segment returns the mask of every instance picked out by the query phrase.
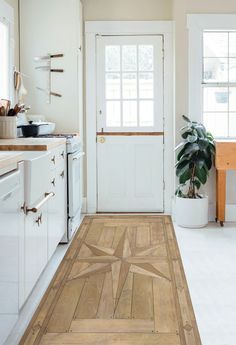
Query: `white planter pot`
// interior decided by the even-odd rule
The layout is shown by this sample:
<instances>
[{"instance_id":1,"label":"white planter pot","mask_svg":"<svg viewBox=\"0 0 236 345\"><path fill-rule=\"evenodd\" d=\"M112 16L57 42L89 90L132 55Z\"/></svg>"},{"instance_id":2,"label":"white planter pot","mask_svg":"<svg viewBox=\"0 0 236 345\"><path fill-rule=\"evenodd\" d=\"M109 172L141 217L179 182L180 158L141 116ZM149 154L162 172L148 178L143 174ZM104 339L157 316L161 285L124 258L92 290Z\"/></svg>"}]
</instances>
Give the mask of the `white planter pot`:
<instances>
[{"instance_id":1,"label":"white planter pot","mask_svg":"<svg viewBox=\"0 0 236 345\"><path fill-rule=\"evenodd\" d=\"M200 199L192 199L176 197L175 211L176 221L177 224L182 227L191 228L200 228L205 227L208 223L208 197L205 196Z\"/></svg>"}]
</instances>

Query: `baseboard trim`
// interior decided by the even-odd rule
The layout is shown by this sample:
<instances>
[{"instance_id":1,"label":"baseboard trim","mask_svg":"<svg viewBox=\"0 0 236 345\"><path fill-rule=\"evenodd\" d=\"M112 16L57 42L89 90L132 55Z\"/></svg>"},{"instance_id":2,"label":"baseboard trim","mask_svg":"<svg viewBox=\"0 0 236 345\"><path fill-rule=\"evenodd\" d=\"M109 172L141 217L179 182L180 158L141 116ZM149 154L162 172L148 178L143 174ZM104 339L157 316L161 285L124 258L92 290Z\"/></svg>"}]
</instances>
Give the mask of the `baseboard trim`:
<instances>
[{"instance_id":1,"label":"baseboard trim","mask_svg":"<svg viewBox=\"0 0 236 345\"><path fill-rule=\"evenodd\" d=\"M88 213L87 212L87 198L85 197L83 198L82 199L82 211L80 211L84 214Z\"/></svg>"}]
</instances>

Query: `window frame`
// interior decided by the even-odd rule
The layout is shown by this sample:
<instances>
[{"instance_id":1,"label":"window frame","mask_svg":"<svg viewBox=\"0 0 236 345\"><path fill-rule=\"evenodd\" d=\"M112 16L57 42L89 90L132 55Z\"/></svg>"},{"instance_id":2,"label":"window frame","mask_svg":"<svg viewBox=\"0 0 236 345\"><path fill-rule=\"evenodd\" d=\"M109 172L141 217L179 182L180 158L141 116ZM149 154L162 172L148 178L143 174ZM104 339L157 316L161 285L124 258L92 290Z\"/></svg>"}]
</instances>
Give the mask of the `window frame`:
<instances>
[{"instance_id":1,"label":"window frame","mask_svg":"<svg viewBox=\"0 0 236 345\"><path fill-rule=\"evenodd\" d=\"M236 14L192 14L187 16L187 25L189 32L189 65L188 69L189 75L189 90L188 103L189 115L193 120L203 122L203 91L204 87L203 82L203 33L206 31L236 31ZM222 139L226 139L228 140L236 138L231 136L223 137L217 137L215 138ZM220 86L224 83L219 83Z\"/></svg>"},{"instance_id":2,"label":"window frame","mask_svg":"<svg viewBox=\"0 0 236 345\"><path fill-rule=\"evenodd\" d=\"M14 38L14 9L3 0L0 0L0 21L5 24L9 26L9 82L8 86L9 88L8 92L9 94L9 98L11 102L14 102L15 98L14 89L14 68L15 70L14 63L14 47L15 43Z\"/></svg>"}]
</instances>

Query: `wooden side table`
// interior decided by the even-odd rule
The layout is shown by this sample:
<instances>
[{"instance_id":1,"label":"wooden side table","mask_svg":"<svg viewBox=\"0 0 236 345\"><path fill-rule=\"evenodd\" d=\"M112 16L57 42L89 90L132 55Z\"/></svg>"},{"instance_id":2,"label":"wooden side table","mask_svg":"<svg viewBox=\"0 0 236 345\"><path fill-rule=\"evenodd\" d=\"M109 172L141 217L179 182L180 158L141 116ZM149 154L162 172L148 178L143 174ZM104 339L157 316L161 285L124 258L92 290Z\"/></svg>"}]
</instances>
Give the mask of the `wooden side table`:
<instances>
[{"instance_id":1,"label":"wooden side table","mask_svg":"<svg viewBox=\"0 0 236 345\"><path fill-rule=\"evenodd\" d=\"M225 217L226 195L226 174L227 170L236 170L236 141L230 140L215 140L216 148L216 155L215 159L216 173L216 221L219 221L222 227L224 225Z\"/></svg>"}]
</instances>

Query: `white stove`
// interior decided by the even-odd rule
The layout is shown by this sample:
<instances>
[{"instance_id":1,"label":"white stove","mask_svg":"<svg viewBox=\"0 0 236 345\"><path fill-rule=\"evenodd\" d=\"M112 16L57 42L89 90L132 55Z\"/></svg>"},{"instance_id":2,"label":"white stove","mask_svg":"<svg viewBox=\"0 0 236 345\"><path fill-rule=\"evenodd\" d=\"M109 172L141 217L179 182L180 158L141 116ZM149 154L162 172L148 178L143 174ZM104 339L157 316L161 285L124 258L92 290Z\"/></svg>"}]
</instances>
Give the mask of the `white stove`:
<instances>
[{"instance_id":1,"label":"white stove","mask_svg":"<svg viewBox=\"0 0 236 345\"><path fill-rule=\"evenodd\" d=\"M43 136L40 137L55 138L66 138L67 142L66 147L67 145L67 218L67 233L63 239L61 243L68 243L71 239L73 235L78 228L81 222L82 198L82 159L84 155L83 148L81 141L77 134L51 134Z\"/></svg>"},{"instance_id":2,"label":"white stove","mask_svg":"<svg viewBox=\"0 0 236 345\"><path fill-rule=\"evenodd\" d=\"M72 153L76 151L82 151L82 144L80 139L77 134L49 134L47 135L43 135L38 137L49 138L66 138L67 142L67 154Z\"/></svg>"}]
</instances>

